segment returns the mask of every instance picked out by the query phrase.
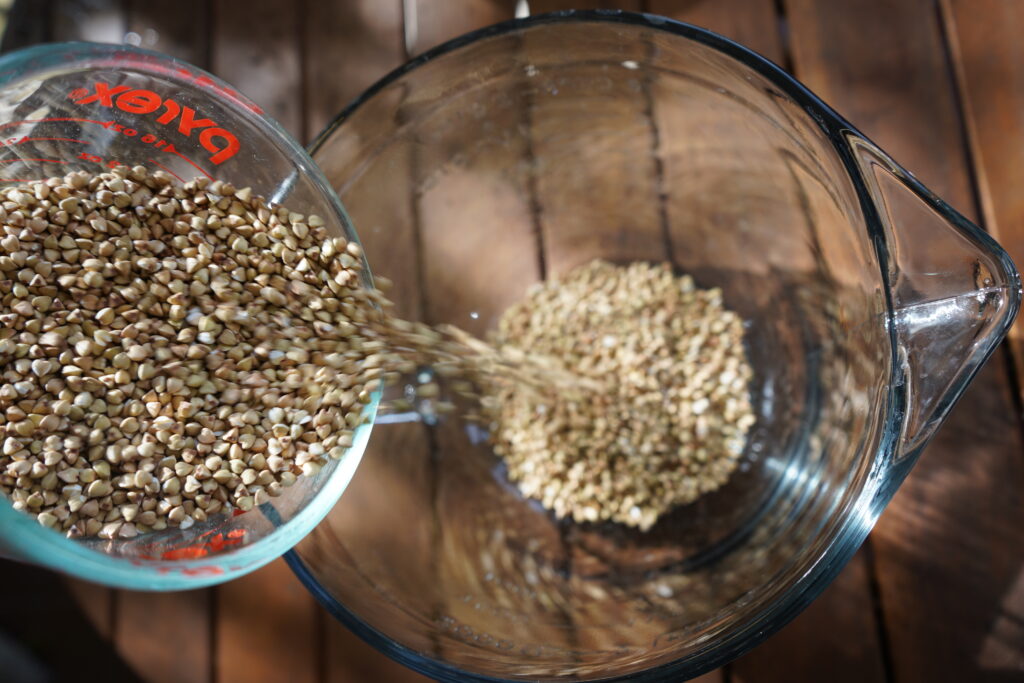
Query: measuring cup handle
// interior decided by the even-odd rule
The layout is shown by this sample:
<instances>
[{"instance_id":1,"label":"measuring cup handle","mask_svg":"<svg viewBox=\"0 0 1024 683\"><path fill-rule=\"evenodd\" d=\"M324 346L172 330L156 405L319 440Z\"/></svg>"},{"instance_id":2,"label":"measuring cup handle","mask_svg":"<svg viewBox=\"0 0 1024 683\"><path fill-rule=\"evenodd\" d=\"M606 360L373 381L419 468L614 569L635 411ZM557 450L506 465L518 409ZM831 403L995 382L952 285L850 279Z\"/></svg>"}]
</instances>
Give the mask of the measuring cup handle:
<instances>
[{"instance_id":1,"label":"measuring cup handle","mask_svg":"<svg viewBox=\"0 0 1024 683\"><path fill-rule=\"evenodd\" d=\"M925 188L917 179L863 137L853 134L847 137L871 200L865 208L888 291L890 336L893 342L893 383L898 388L896 400L902 402L903 423L896 456L900 460L918 454L973 377L1006 334L1019 309L1021 297L1020 275L1007 254L991 237Z\"/></svg>"}]
</instances>

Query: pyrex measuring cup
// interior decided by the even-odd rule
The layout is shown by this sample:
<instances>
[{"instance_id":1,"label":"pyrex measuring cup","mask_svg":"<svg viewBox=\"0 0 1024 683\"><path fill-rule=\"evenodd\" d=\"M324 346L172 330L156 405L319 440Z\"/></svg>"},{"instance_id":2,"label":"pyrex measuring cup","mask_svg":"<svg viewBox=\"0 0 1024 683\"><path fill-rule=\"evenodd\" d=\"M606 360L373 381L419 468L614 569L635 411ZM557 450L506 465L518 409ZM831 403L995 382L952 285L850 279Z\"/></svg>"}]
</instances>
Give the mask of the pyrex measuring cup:
<instances>
[{"instance_id":1,"label":"pyrex measuring cup","mask_svg":"<svg viewBox=\"0 0 1024 683\"><path fill-rule=\"evenodd\" d=\"M301 147L257 106L211 75L164 55L124 46L69 43L34 47L0 58L0 184L26 183L82 169L93 173L121 164L146 166L151 171L165 171L181 183L196 177L224 180L240 188L249 186L269 200L301 212L319 214L334 233L355 239L346 215L318 169ZM370 427L363 427L345 458L328 464L313 478L302 477L281 496L244 515L208 521L184 531L175 529L118 540L69 540L47 529L0 497L0 554L54 568L93 581L130 588L164 590L196 587L224 581L252 570L281 555L317 523L343 492L361 456ZM32 264L9 258L11 267L0 272L0 288L31 271ZM31 343L24 330L6 329L0 320L0 335ZM76 240L94 237L78 231Z\"/></svg>"},{"instance_id":2,"label":"pyrex measuring cup","mask_svg":"<svg viewBox=\"0 0 1024 683\"><path fill-rule=\"evenodd\" d=\"M422 289L405 310L483 333L530 282L600 257L616 262L669 260L704 287L721 286L727 306L742 314L755 380L751 390L758 417L739 468L726 487L674 512L645 533L610 525L560 523L508 485L478 429L449 421L430 430L380 424L349 490L327 518L289 555L294 569L337 617L392 657L441 680L683 680L732 659L779 628L821 591L857 549L936 427L1015 318L1021 296L1018 274L998 244L936 197L794 79L752 52L711 33L653 16L577 11L502 24L450 42L385 78L342 114L315 144L313 154L350 212L374 266Z\"/></svg>"}]
</instances>

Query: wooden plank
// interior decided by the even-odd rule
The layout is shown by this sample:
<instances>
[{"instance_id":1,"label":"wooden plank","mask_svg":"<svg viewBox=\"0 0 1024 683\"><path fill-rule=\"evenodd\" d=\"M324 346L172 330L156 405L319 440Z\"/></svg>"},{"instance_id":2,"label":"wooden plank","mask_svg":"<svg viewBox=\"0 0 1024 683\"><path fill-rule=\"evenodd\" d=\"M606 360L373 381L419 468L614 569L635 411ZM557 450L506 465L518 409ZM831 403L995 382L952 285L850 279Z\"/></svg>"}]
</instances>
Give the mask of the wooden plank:
<instances>
[{"instance_id":1,"label":"wooden plank","mask_svg":"<svg viewBox=\"0 0 1024 683\"><path fill-rule=\"evenodd\" d=\"M659 210L655 142L648 95L639 79L608 78L608 68L630 60L642 63L646 56L646 44L605 38L598 45L586 26L562 25L557 43L541 33L528 34L523 41L533 69L527 119L530 135L531 183L546 277L557 277L594 259L603 258L617 262L669 260ZM579 670L590 676L602 673L602 654L624 648L644 648L669 629L658 617L637 608L645 604L643 582L620 584L600 578L601 570L589 572L596 559L586 548L592 545L607 547L614 557L629 554L603 533L568 524L562 530L568 580L561 588ZM567 9L568 3L547 0L530 3L531 14ZM569 78L559 70L567 54L579 62ZM606 7L639 10L640 2L601 3Z\"/></svg>"},{"instance_id":2,"label":"wooden plank","mask_svg":"<svg viewBox=\"0 0 1024 683\"><path fill-rule=\"evenodd\" d=\"M969 3L958 0L942 0L941 5L959 84L960 101L966 124L984 227L1001 242L1019 268L1024 267L1024 198L1019 191L1024 175L1018 152L1024 135L1024 47L1018 37L1024 26L1024 4L1010 0L985 0ZM1010 334L1016 370L1018 390L1024 392L1024 320L1018 319Z\"/></svg>"},{"instance_id":3,"label":"wooden plank","mask_svg":"<svg viewBox=\"0 0 1024 683\"><path fill-rule=\"evenodd\" d=\"M416 202L422 254L425 313L429 323L451 323L478 335L494 327L501 312L541 277L531 203L525 109L512 102L506 108L489 108L486 125L509 134L486 137L473 117L455 121L441 114L418 124L415 166L420 183ZM443 619L453 626L440 642L444 658L471 669L479 668L465 659L475 643L458 635L465 631L511 643L512 653L547 648L573 649L573 633L561 603L557 570L568 562L558 528L543 512L525 508L517 495L491 475L493 457L483 444L473 444L460 423L446 419L436 430L438 468L437 509L440 533L438 578L444 594ZM421 3L416 34L419 46L430 47L452 37L513 17L513 2L475 2L459 8L447 3L443 12L435 5L427 17ZM503 649L492 649L485 655L515 665L522 676L553 676L550 666L538 657L509 656ZM475 97L488 97L487 93L466 94L460 103L464 112L473 110ZM499 230L500 248L494 247Z\"/></svg>"},{"instance_id":4,"label":"wooden plank","mask_svg":"<svg viewBox=\"0 0 1024 683\"><path fill-rule=\"evenodd\" d=\"M853 683L885 680L886 676L870 592L870 566L866 549L862 549L818 599L791 623L759 647L730 665L732 683L765 683L771 681L822 680Z\"/></svg>"},{"instance_id":5,"label":"wooden plank","mask_svg":"<svg viewBox=\"0 0 1024 683\"><path fill-rule=\"evenodd\" d=\"M306 80L309 84L306 109L307 130L310 138L314 137L347 105L377 80L404 61L402 0L363 0L361 1L308 3L304 18Z\"/></svg>"},{"instance_id":6,"label":"wooden plank","mask_svg":"<svg viewBox=\"0 0 1024 683\"><path fill-rule=\"evenodd\" d=\"M534 97L529 111L535 171L535 181L547 275L554 276L599 257L619 262L642 260L660 262L668 259L659 207L656 159L653 153L654 137L647 99L639 82L605 77L606 65L579 66L571 78L562 78L556 69L545 70L545 64L556 64L563 58L551 46L530 57L538 71ZM587 28L568 24L562 26L561 40L587 57L597 59L607 48L607 63L645 60L646 45L627 45L616 42L595 50L589 43ZM581 127L600 136L595 141L582 134L569 141L564 133L578 115ZM539 43L546 38L535 34L525 40ZM585 97L591 104L586 110L581 109L579 101ZM583 169L601 169L590 175Z\"/></svg>"},{"instance_id":7,"label":"wooden plank","mask_svg":"<svg viewBox=\"0 0 1024 683\"><path fill-rule=\"evenodd\" d=\"M473 30L514 17L515 0L461 0L457 2L436 2L432 0L405 0L406 13L406 48L408 55L412 57L446 41Z\"/></svg>"},{"instance_id":8,"label":"wooden plank","mask_svg":"<svg viewBox=\"0 0 1024 683\"><path fill-rule=\"evenodd\" d=\"M207 68L209 64L210 28L210 3L206 0L127 0L127 31L135 34L130 41L141 47L162 52L195 65Z\"/></svg>"},{"instance_id":9,"label":"wooden plank","mask_svg":"<svg viewBox=\"0 0 1024 683\"><path fill-rule=\"evenodd\" d=\"M883 671L881 650L871 609L870 569L863 550L820 598L791 624L764 644L728 667L732 681L830 680L851 681L878 680ZM784 63L786 58L780 19L772 0L654 0L649 4L652 12L712 30L753 49L777 63ZM686 155L672 155L664 160L667 183L675 187L685 170L672 167L679 162L686 163ZM669 208L670 233L688 221L686 216L675 216ZM678 252L677 260L685 264L688 256ZM671 130L662 130L662 137L672 137ZM699 207L691 205L687 210L700 212Z\"/></svg>"},{"instance_id":10,"label":"wooden plank","mask_svg":"<svg viewBox=\"0 0 1024 683\"><path fill-rule=\"evenodd\" d=\"M431 142L443 150L459 149L468 169L446 168L441 181L433 178L421 204L429 309L432 319L452 321L477 332L489 327L506 304L520 297L521 284L539 276L530 274L530 199L535 203L545 247L542 258L549 272L558 273L598 256L661 261L668 259L657 209L657 186L647 105L631 91L606 92L587 113L598 130L617 132L608 139L596 140L586 134L587 146L566 146L565 116L573 116L572 96L587 94L595 83L604 83L600 68L578 82L545 74L545 62L558 60L559 54L530 55L539 79L525 120L530 129L529 150L516 138L503 141L500 149L491 151L494 169L516 169L516 155L535 155L532 177L523 178L514 171L496 172L477 158L481 152L448 140ZM622 628L608 629L606 615L593 610L600 602L561 597L573 591L558 581L541 579L537 590L555 604L565 604L565 628L553 622L552 615L520 598L511 606L530 620L525 631L496 619L485 632L501 634L520 646L524 637L534 638L542 625L549 646L582 652L613 648L623 640ZM455 481L450 490L460 492L463 513L444 525L447 551L462 556L470 544L451 540L464 532L457 521L475 513L474 526L514 528L513 521L479 520L480 510L491 506L466 504L467 493L481 488L482 477L461 461L456 436L442 430L441 442L447 445L445 476ZM564 562L567 570L572 560L564 556L573 543L560 549L554 533L545 531L541 520L519 519L541 547L539 564ZM444 575L454 584L469 588L480 603L502 600L495 590L471 579L476 573L471 567L466 573ZM605 174L602 182L588 185L576 172L590 161ZM501 254L487 248L492 233L479 225L501 225ZM643 58L643 47L617 46L615 60ZM648 627L651 638L665 630L656 623L629 627L641 642ZM475 627L481 623L478 605L465 605L466 620ZM557 4L529 3L534 13L563 8ZM523 556L509 557L507 550L499 565L508 570L510 562L524 562ZM581 654L576 666L593 674L593 663ZM517 130L517 120L497 121L500 130ZM465 485L447 468L466 469ZM607 153L624 139L629 148ZM721 681L720 672L701 678L706 681ZM550 675L539 661L536 675ZM484 487L483 497L502 495ZM466 319L470 309L479 313L475 321ZM461 605L449 605L457 619ZM445 267L446 262L461 264L457 269ZM588 40L582 29L575 39ZM628 225L615 218L629 215ZM616 615L619 623L632 615ZM505 111L514 119L514 106Z\"/></svg>"},{"instance_id":11,"label":"wooden plank","mask_svg":"<svg viewBox=\"0 0 1024 683\"><path fill-rule=\"evenodd\" d=\"M38 43L46 42L51 39L50 3L31 0L17 0L9 10L6 18L7 20L0 43L0 52L5 53Z\"/></svg>"},{"instance_id":12,"label":"wooden plank","mask_svg":"<svg viewBox=\"0 0 1024 683\"><path fill-rule=\"evenodd\" d=\"M389 595L403 595L408 608L429 615L437 611L437 584L433 558L435 539L432 502L435 483L428 436L422 424L408 423L377 425L349 488L306 543L316 545L323 565L338 561L342 566L324 577L327 589L349 597L345 606L364 618L375 616ZM354 222L359 226L362 243L374 273L389 275L395 283L393 294L396 314L412 320L420 317L419 281L410 200L400 201L408 192L408 149L402 149L382 159L358 179L344 186L334 185ZM356 683L366 680L385 680L399 683L425 680L421 677L379 654L325 614L322 659L326 681ZM329 178L348 179L330 163L334 156L329 147L324 149L321 163ZM434 642L426 638L408 643L411 648L435 655ZM347 585L331 586L330 580L347 581ZM371 624L385 630L387 622ZM378 676L365 678L368 672L377 672ZM354 569L346 556L355 559Z\"/></svg>"},{"instance_id":13,"label":"wooden plank","mask_svg":"<svg viewBox=\"0 0 1024 683\"><path fill-rule=\"evenodd\" d=\"M779 20L773 0L648 0L648 11L713 31L740 43L777 63L784 62L784 49Z\"/></svg>"},{"instance_id":14,"label":"wooden plank","mask_svg":"<svg viewBox=\"0 0 1024 683\"><path fill-rule=\"evenodd\" d=\"M75 608L76 597L70 593L67 580L47 570L6 560L0 560L0 599L4 607L0 612L0 668L4 681L67 680L83 679L83 671L96 680L125 681L139 680L110 645L109 621L109 600L101 600L100 609ZM84 595L99 587L83 582L74 582L74 590ZM110 592L103 589L98 594L108 596Z\"/></svg>"},{"instance_id":15,"label":"wooden plank","mask_svg":"<svg viewBox=\"0 0 1024 683\"><path fill-rule=\"evenodd\" d=\"M792 35L792 50L796 75L823 99L848 118L941 197L968 216L974 213L956 106L940 31L932 0L906 0L896 3L874 0L853 4L822 2L818 0L786 0ZM864 42L858 30L870 30L880 41ZM882 43L881 36L900 36L899 40ZM828 23L833 19L848 21L841 26Z\"/></svg>"},{"instance_id":16,"label":"wooden plank","mask_svg":"<svg viewBox=\"0 0 1024 683\"><path fill-rule=\"evenodd\" d=\"M429 323L452 323L477 335L494 328L501 312L541 277L530 204L529 181L522 162L529 142L522 133L493 145L470 145L482 133L472 125L438 117L418 127L418 138L429 141L419 150L418 164L430 181L418 201L424 273L423 286ZM445 616L473 630L513 642L516 649L544 647L573 648L572 637L559 597L557 570L567 562L557 525L544 513L524 504L516 494L491 474L495 464L486 444L474 445L460 423L446 419L436 430L439 469L437 503L441 541L439 573L446 597ZM515 130L524 113L513 108L489 111L488 122L499 130ZM464 646L450 648L445 654L458 663L456 652L465 652ZM527 675L549 675L540 663L523 664L539 666ZM538 578L536 584L527 583L531 567ZM517 618L506 618L511 609Z\"/></svg>"},{"instance_id":17,"label":"wooden plank","mask_svg":"<svg viewBox=\"0 0 1024 683\"><path fill-rule=\"evenodd\" d=\"M141 677L154 683L177 683L181 681L200 683L212 681L211 663L212 659L210 625L211 590L203 590L174 593L143 593L121 590L119 595L115 637L121 655Z\"/></svg>"},{"instance_id":18,"label":"wooden plank","mask_svg":"<svg viewBox=\"0 0 1024 683\"><path fill-rule=\"evenodd\" d=\"M97 632L101 637L109 642L113 637L113 630L116 616L117 598L116 592L106 587L69 577L64 580L68 590L80 609L87 615Z\"/></svg>"},{"instance_id":19,"label":"wooden plank","mask_svg":"<svg viewBox=\"0 0 1024 683\"><path fill-rule=\"evenodd\" d=\"M211 70L254 101L296 138L304 141L302 79L299 12L297 3L284 3L273 0L251 0L241 3L230 0L215 0L213 7L213 23L211 49Z\"/></svg>"},{"instance_id":20,"label":"wooden plank","mask_svg":"<svg viewBox=\"0 0 1024 683\"><path fill-rule=\"evenodd\" d=\"M215 659L216 681L220 683L274 683L281 680L281 672L288 671L288 680L297 683L315 683L318 679L318 631L321 625L317 615L318 610L313 597L302 585L282 558L255 572L216 588Z\"/></svg>"},{"instance_id":21,"label":"wooden plank","mask_svg":"<svg viewBox=\"0 0 1024 683\"><path fill-rule=\"evenodd\" d=\"M71 40L81 40L106 43L122 44L126 31L124 8L119 0L53 0L50 18L52 23L51 30L53 39L58 41Z\"/></svg>"},{"instance_id":22,"label":"wooden plank","mask_svg":"<svg viewBox=\"0 0 1024 683\"><path fill-rule=\"evenodd\" d=\"M657 171L653 153L655 143L646 95L633 79L607 79L607 65L645 58L645 45L615 41L595 46L591 32L584 27L564 28L557 48L541 35L527 36L524 42L534 74L526 121L530 131L531 196L543 247L541 256L547 274L555 276L594 258L604 257L619 261L668 259L657 203ZM571 578L568 583L551 583L564 606L566 623L572 629L551 642L576 652L574 667L584 675L606 673L601 666L602 652L646 645L668 629L656 616L635 611L643 602L641 586L626 587L627 595L611 599L617 615L611 624L606 592L622 594L622 589L597 577L583 578L596 559L584 549L590 543L615 545L601 534L570 526L562 529L565 570ZM566 79L553 65L560 64L568 52L588 64ZM568 2L529 2L530 13L537 14L569 8ZM639 2L605 3L594 6L638 10ZM701 678L705 682L722 680L717 672ZM583 112L576 104L585 97L591 103ZM581 171L588 168L601 169L595 177ZM579 135L565 136L568 127ZM622 612L624 600L631 606Z\"/></svg>"},{"instance_id":23,"label":"wooden plank","mask_svg":"<svg viewBox=\"0 0 1024 683\"><path fill-rule=\"evenodd\" d=\"M347 563L346 554L355 560L356 568L339 568L336 573L345 583L336 593L352 596L345 606L364 617L376 614L389 595L403 596L407 608L429 616L435 612L437 586L435 569L431 564L434 540L434 520L431 514L432 464L425 429L419 424L377 425L358 470L346 493L313 535L312 542L330 535L322 550L328 555L321 562ZM387 681L397 683L423 683L426 679L379 653L348 630L324 610L320 610L323 629L323 678L330 683L361 683L365 681ZM437 653L434 642L427 636L408 643L412 648L430 655ZM378 628L387 628L388 622L371 624Z\"/></svg>"},{"instance_id":24,"label":"wooden plank","mask_svg":"<svg viewBox=\"0 0 1024 683\"><path fill-rule=\"evenodd\" d=\"M988 667L982 654L991 636L1014 666L1020 667L1024 639L1009 640L992 626L1011 615L1011 593L1024 558L1024 530L1018 522L1024 514L1024 502L1009 483L1023 480L1020 423L1013 411L1007 374L998 357L981 373L928 448L871 536L886 631L891 641L892 675L899 681L1007 680L1011 670ZM974 214L962 136L938 16L931 1L838 3L787 0L797 75L950 203L968 215Z\"/></svg>"},{"instance_id":25,"label":"wooden plank","mask_svg":"<svg viewBox=\"0 0 1024 683\"><path fill-rule=\"evenodd\" d=\"M346 590L371 575L373 583L358 583L361 603L351 602L346 606L365 617L386 601L381 593L422 595L423 604L411 606L428 615L436 611L436 571L432 563L436 524L431 514L434 480L429 441L423 425L409 423L376 426L362 461L346 493L313 535L312 543L327 534L334 536L323 544L325 552L343 543L343 551L361 563ZM306 79L317 87L310 89L305 113L308 131L318 131L369 84L403 62L401 0L356 0L344 3L310 3L305 21ZM410 183L410 156L408 148L389 149L359 180L351 180L352 169L339 169L337 159L345 155L326 147L317 158L328 177L332 180L356 227L372 271L392 278L395 314L415 320L422 315ZM373 650L324 612L323 676L327 682L354 683L373 680L419 683L425 679ZM409 644L428 654L436 654L435 644L428 638ZM349 130L349 135L359 136L358 126ZM348 141L335 138L333 144L345 145ZM431 558L422 564L409 559Z\"/></svg>"},{"instance_id":26,"label":"wooden plank","mask_svg":"<svg viewBox=\"0 0 1024 683\"><path fill-rule=\"evenodd\" d=\"M327 664L325 682L330 683L369 683L377 681L392 683L429 683L430 680L404 667L366 644L350 631L324 611L320 611L325 623Z\"/></svg>"},{"instance_id":27,"label":"wooden plank","mask_svg":"<svg viewBox=\"0 0 1024 683\"><path fill-rule=\"evenodd\" d=\"M755 681L806 679L832 679L845 673L853 680L868 680L879 668L880 662L869 611L864 608L870 601L867 566L862 552L852 561L850 566L818 601L792 624L749 655L734 663L729 669L735 681ZM785 57L779 17L772 0L728 0L720 1L652 0L649 7L652 12L709 29L755 50L777 63L784 63Z\"/></svg>"},{"instance_id":28,"label":"wooden plank","mask_svg":"<svg viewBox=\"0 0 1024 683\"><path fill-rule=\"evenodd\" d=\"M1024 550L1020 521L1024 516L1024 506L1017 487L1006 484L1024 480L1020 424L1014 413L1004 364L998 358L983 369L902 488L874 532L878 576L893 653L894 675L898 681L1009 681L1019 677L1024 661L1024 591L1021 584Z\"/></svg>"}]
</instances>

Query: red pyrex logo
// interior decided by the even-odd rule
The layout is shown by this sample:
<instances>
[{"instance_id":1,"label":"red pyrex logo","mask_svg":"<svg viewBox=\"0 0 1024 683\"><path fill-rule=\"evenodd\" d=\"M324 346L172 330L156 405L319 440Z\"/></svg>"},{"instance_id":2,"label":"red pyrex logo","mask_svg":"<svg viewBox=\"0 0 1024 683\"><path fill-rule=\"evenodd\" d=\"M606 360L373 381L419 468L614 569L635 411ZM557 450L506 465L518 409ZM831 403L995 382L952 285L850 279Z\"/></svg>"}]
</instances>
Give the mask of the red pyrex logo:
<instances>
[{"instance_id":1,"label":"red pyrex logo","mask_svg":"<svg viewBox=\"0 0 1024 683\"><path fill-rule=\"evenodd\" d=\"M235 155L240 148L237 137L208 118L198 118L195 110L187 106L183 106L169 98L165 99L153 91L141 89L133 89L125 85L112 86L97 80L92 93L86 88L78 88L69 93L69 98L81 105L97 103L108 108L116 107L122 111L132 114L152 114L162 110L156 118L157 123L168 126L177 119L177 131L188 138L194 131L198 131L198 141L210 154L209 161L217 166Z\"/></svg>"}]
</instances>

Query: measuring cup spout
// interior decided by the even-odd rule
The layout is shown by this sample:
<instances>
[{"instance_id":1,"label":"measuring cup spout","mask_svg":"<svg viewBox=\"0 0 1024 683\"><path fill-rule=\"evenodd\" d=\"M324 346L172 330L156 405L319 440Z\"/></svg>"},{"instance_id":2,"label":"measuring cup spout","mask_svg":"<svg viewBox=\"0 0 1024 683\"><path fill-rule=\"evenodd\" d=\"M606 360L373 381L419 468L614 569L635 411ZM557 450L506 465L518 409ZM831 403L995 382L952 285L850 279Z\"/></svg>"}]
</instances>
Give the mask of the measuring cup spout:
<instances>
[{"instance_id":1,"label":"measuring cup spout","mask_svg":"<svg viewBox=\"0 0 1024 683\"><path fill-rule=\"evenodd\" d=\"M857 135L848 138L871 200L869 220L889 294L889 325L893 348L895 400L902 402L903 423L896 457L901 459L918 454L974 375L1000 342L1017 314L1021 298L1020 276L1007 254L993 239L927 190L916 179L868 141Z\"/></svg>"}]
</instances>

